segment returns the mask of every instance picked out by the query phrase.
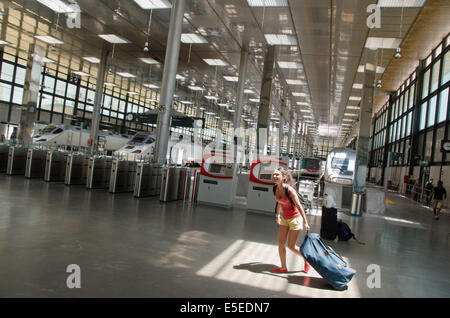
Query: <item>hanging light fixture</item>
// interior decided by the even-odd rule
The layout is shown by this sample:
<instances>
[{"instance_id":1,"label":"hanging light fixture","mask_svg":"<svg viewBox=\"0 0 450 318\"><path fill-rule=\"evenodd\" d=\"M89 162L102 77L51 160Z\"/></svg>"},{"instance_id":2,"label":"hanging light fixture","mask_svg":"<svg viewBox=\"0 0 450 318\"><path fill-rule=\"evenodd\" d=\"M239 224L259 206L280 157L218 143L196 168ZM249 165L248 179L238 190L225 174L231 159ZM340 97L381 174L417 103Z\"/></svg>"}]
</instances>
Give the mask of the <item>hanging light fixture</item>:
<instances>
[{"instance_id":1,"label":"hanging light fixture","mask_svg":"<svg viewBox=\"0 0 450 318\"><path fill-rule=\"evenodd\" d=\"M150 14L148 27L147 34L147 41L145 43L144 48L144 52L149 52L149 45L150 39L149 41L150 32L152 17L152 11L154 10L150 10Z\"/></svg>"},{"instance_id":2,"label":"hanging light fixture","mask_svg":"<svg viewBox=\"0 0 450 318\"><path fill-rule=\"evenodd\" d=\"M401 12L401 17L400 28L399 35L400 41L402 38L402 31L403 15L403 7L402 5ZM402 57L401 52L401 50L399 46L396 50L396 52L394 56L394 58L399 59Z\"/></svg>"}]
</instances>

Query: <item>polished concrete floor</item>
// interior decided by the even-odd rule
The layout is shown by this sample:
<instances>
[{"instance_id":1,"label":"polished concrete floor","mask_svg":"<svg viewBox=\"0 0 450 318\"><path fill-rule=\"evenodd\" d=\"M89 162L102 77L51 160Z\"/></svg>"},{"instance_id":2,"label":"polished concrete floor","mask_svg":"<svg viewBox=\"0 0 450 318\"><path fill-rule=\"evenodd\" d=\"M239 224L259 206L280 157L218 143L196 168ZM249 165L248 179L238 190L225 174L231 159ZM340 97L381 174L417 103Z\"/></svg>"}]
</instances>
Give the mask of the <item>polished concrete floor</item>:
<instances>
[{"instance_id":1,"label":"polished concrete floor","mask_svg":"<svg viewBox=\"0 0 450 318\"><path fill-rule=\"evenodd\" d=\"M66 187L61 183L47 183L42 180L0 174L0 297L212 297L440 297L450 297L450 215L445 211L438 221L433 220L431 210L390 192L386 213L382 215L365 214L360 219L340 214L364 245L354 242L326 242L342 255L357 272L345 291L335 291L313 269L307 274L303 273L303 260L288 250L288 264L290 272L286 274L271 274L270 269L279 266L277 243L277 227L274 217L250 212L238 207L227 209L181 202L161 203L157 197L135 199L132 194L111 194L106 190L88 190L81 186ZM66 269L72 264L79 265L81 288L68 289L67 281L73 282L73 272ZM314 211L308 216L313 232L320 232L320 212ZM379 267L379 272L367 271ZM304 240L302 233L298 244Z\"/></svg>"}]
</instances>

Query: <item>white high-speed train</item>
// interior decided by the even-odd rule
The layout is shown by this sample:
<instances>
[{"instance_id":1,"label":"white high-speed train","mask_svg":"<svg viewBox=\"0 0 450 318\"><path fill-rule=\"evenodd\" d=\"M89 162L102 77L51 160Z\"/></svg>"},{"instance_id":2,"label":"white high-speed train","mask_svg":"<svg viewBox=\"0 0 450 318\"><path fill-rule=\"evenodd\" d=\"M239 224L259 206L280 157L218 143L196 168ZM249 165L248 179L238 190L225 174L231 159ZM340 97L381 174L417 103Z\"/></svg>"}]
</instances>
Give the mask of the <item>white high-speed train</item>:
<instances>
[{"instance_id":1,"label":"white high-speed train","mask_svg":"<svg viewBox=\"0 0 450 318\"><path fill-rule=\"evenodd\" d=\"M156 144L156 137L154 133L148 132L139 132L125 145L114 153L121 158L132 160L148 159L154 155ZM198 158L197 161L201 162L202 150L202 146L196 143L192 143L178 137L178 139L170 139L168 145L166 160L172 164L182 164L195 161L196 154Z\"/></svg>"},{"instance_id":2,"label":"white high-speed train","mask_svg":"<svg viewBox=\"0 0 450 318\"><path fill-rule=\"evenodd\" d=\"M324 179L325 182L338 184L345 185L353 185L356 161L356 151L352 149L342 148L335 148L329 153L327 158Z\"/></svg>"},{"instance_id":3,"label":"white high-speed train","mask_svg":"<svg viewBox=\"0 0 450 318\"><path fill-rule=\"evenodd\" d=\"M58 125L50 124L44 128L36 131L33 136L33 144L42 145L52 145L76 147L80 146L83 147L88 147L88 142L90 135L90 131L79 127L64 125ZM120 148L127 143L129 139L120 135L114 134L109 131L101 130L97 135L105 138L104 150L109 151L114 151Z\"/></svg>"}]
</instances>

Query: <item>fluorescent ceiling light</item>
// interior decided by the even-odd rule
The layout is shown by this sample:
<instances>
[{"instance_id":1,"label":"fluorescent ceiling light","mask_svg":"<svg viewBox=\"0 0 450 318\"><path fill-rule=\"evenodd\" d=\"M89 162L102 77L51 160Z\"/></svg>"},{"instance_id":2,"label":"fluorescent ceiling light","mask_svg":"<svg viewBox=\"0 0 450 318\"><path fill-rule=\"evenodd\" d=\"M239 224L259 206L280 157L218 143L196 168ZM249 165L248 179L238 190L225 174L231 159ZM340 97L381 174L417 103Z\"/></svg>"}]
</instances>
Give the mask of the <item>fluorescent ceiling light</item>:
<instances>
[{"instance_id":1,"label":"fluorescent ceiling light","mask_svg":"<svg viewBox=\"0 0 450 318\"><path fill-rule=\"evenodd\" d=\"M11 43L1 40L0 41L0 45L8 45Z\"/></svg>"},{"instance_id":2,"label":"fluorescent ceiling light","mask_svg":"<svg viewBox=\"0 0 450 318\"><path fill-rule=\"evenodd\" d=\"M238 79L240 79L236 76L223 76L225 80L233 82L238 82Z\"/></svg>"},{"instance_id":3,"label":"fluorescent ceiling light","mask_svg":"<svg viewBox=\"0 0 450 318\"><path fill-rule=\"evenodd\" d=\"M378 66L377 65L376 72L376 73L380 74L384 73L385 69L384 67ZM363 73L364 71L364 67L363 65L359 65L358 70L358 72Z\"/></svg>"},{"instance_id":4,"label":"fluorescent ceiling light","mask_svg":"<svg viewBox=\"0 0 450 318\"><path fill-rule=\"evenodd\" d=\"M358 83L354 83L356 84L353 84L352 88L355 89L362 89L363 88L363 84Z\"/></svg>"},{"instance_id":5,"label":"fluorescent ceiling light","mask_svg":"<svg viewBox=\"0 0 450 318\"><path fill-rule=\"evenodd\" d=\"M129 78L135 78L136 76L132 74L125 72L117 72L116 74L122 77Z\"/></svg>"},{"instance_id":6,"label":"fluorescent ceiling light","mask_svg":"<svg viewBox=\"0 0 450 318\"><path fill-rule=\"evenodd\" d=\"M204 96L206 99L211 100L216 100L220 99L216 96L211 95L208 95Z\"/></svg>"},{"instance_id":7,"label":"fluorescent ceiling light","mask_svg":"<svg viewBox=\"0 0 450 318\"><path fill-rule=\"evenodd\" d=\"M304 102L297 102L297 105L306 106L310 106L310 103Z\"/></svg>"},{"instance_id":8,"label":"fluorescent ceiling light","mask_svg":"<svg viewBox=\"0 0 450 318\"><path fill-rule=\"evenodd\" d=\"M356 101L360 101L361 99L361 97L355 96L350 96L349 100Z\"/></svg>"},{"instance_id":9,"label":"fluorescent ceiling light","mask_svg":"<svg viewBox=\"0 0 450 318\"><path fill-rule=\"evenodd\" d=\"M379 0L377 7L392 8L411 7L409 8L416 7L422 7L424 4L426 0Z\"/></svg>"},{"instance_id":10,"label":"fluorescent ceiling light","mask_svg":"<svg viewBox=\"0 0 450 318\"><path fill-rule=\"evenodd\" d=\"M195 91L203 91L203 88L198 86L188 86L189 89Z\"/></svg>"},{"instance_id":11,"label":"fluorescent ceiling light","mask_svg":"<svg viewBox=\"0 0 450 318\"><path fill-rule=\"evenodd\" d=\"M41 35L43 36L36 36L34 37L40 40L49 44L64 44L64 42L55 38L51 36L45 35L47 36Z\"/></svg>"},{"instance_id":12,"label":"fluorescent ceiling light","mask_svg":"<svg viewBox=\"0 0 450 318\"><path fill-rule=\"evenodd\" d=\"M80 71L76 71L72 73L80 76L87 76L87 77L91 76L90 74Z\"/></svg>"},{"instance_id":13,"label":"fluorescent ceiling light","mask_svg":"<svg viewBox=\"0 0 450 318\"><path fill-rule=\"evenodd\" d=\"M235 111L236 110L230 109L228 109L228 111L234 113Z\"/></svg>"},{"instance_id":14,"label":"fluorescent ceiling light","mask_svg":"<svg viewBox=\"0 0 450 318\"><path fill-rule=\"evenodd\" d=\"M104 85L107 86L113 87L118 86L116 84L108 82L104 82Z\"/></svg>"},{"instance_id":15,"label":"fluorescent ceiling light","mask_svg":"<svg viewBox=\"0 0 450 318\"><path fill-rule=\"evenodd\" d=\"M307 109L301 109L300 112L309 112L310 114L311 111Z\"/></svg>"},{"instance_id":16,"label":"fluorescent ceiling light","mask_svg":"<svg viewBox=\"0 0 450 318\"><path fill-rule=\"evenodd\" d=\"M249 6L252 7L286 7L288 6L287 1L288 0L247 0Z\"/></svg>"},{"instance_id":17,"label":"fluorescent ceiling light","mask_svg":"<svg viewBox=\"0 0 450 318\"><path fill-rule=\"evenodd\" d=\"M108 42L114 44L128 44L132 42L120 36L113 34L99 34L98 36Z\"/></svg>"},{"instance_id":18,"label":"fluorescent ceiling light","mask_svg":"<svg viewBox=\"0 0 450 318\"><path fill-rule=\"evenodd\" d=\"M44 57L43 60L44 63L56 63L54 60Z\"/></svg>"},{"instance_id":19,"label":"fluorescent ceiling light","mask_svg":"<svg viewBox=\"0 0 450 318\"><path fill-rule=\"evenodd\" d=\"M287 84L292 85L307 85L307 82L306 82L302 80L290 79L286 79Z\"/></svg>"},{"instance_id":20,"label":"fluorescent ceiling light","mask_svg":"<svg viewBox=\"0 0 450 318\"><path fill-rule=\"evenodd\" d=\"M348 122L353 122L353 119L349 119L345 118L342 120Z\"/></svg>"},{"instance_id":21,"label":"fluorescent ceiling light","mask_svg":"<svg viewBox=\"0 0 450 318\"><path fill-rule=\"evenodd\" d=\"M36 0L40 3L46 6L52 10L57 13L71 13L76 11L70 6L60 0Z\"/></svg>"},{"instance_id":22,"label":"fluorescent ceiling light","mask_svg":"<svg viewBox=\"0 0 450 318\"><path fill-rule=\"evenodd\" d=\"M278 61L278 66L283 69L302 69L303 67L304 66L300 63L296 62L292 62Z\"/></svg>"},{"instance_id":23,"label":"fluorescent ceiling light","mask_svg":"<svg viewBox=\"0 0 450 318\"><path fill-rule=\"evenodd\" d=\"M152 58L140 58L138 59L147 64L160 64L159 62Z\"/></svg>"},{"instance_id":24,"label":"fluorescent ceiling light","mask_svg":"<svg viewBox=\"0 0 450 318\"><path fill-rule=\"evenodd\" d=\"M345 108L350 109L354 109L358 110L361 108L357 106L351 106L349 105Z\"/></svg>"},{"instance_id":25,"label":"fluorescent ceiling light","mask_svg":"<svg viewBox=\"0 0 450 318\"><path fill-rule=\"evenodd\" d=\"M183 81L187 78L181 75L177 74L176 74L176 79L179 80Z\"/></svg>"},{"instance_id":26,"label":"fluorescent ceiling light","mask_svg":"<svg viewBox=\"0 0 450 318\"><path fill-rule=\"evenodd\" d=\"M190 101L183 101L185 100L179 102L183 104L191 105L194 103Z\"/></svg>"},{"instance_id":27,"label":"fluorescent ceiling light","mask_svg":"<svg viewBox=\"0 0 450 318\"><path fill-rule=\"evenodd\" d=\"M293 96L298 97L304 97L308 96L308 94L299 92L293 92L293 94L292 92Z\"/></svg>"},{"instance_id":28,"label":"fluorescent ceiling light","mask_svg":"<svg viewBox=\"0 0 450 318\"><path fill-rule=\"evenodd\" d=\"M259 103L260 101L259 97L258 99L252 98L249 99L250 102L254 102Z\"/></svg>"},{"instance_id":29,"label":"fluorescent ceiling light","mask_svg":"<svg viewBox=\"0 0 450 318\"><path fill-rule=\"evenodd\" d=\"M170 2L166 0L133 0L143 9L164 9L171 8L172 6Z\"/></svg>"},{"instance_id":30,"label":"fluorescent ceiling light","mask_svg":"<svg viewBox=\"0 0 450 318\"><path fill-rule=\"evenodd\" d=\"M297 41L295 36L291 35L281 34L265 34L265 38L268 44L271 45L286 45L293 46L297 45Z\"/></svg>"},{"instance_id":31,"label":"fluorescent ceiling light","mask_svg":"<svg viewBox=\"0 0 450 318\"><path fill-rule=\"evenodd\" d=\"M99 59L95 57L83 57L83 59L91 63L97 64L100 63L100 59Z\"/></svg>"},{"instance_id":32,"label":"fluorescent ceiling light","mask_svg":"<svg viewBox=\"0 0 450 318\"><path fill-rule=\"evenodd\" d=\"M367 48L376 49L380 48L387 49L394 49L398 48L401 42L401 39L397 38L393 38L373 37L368 37L365 46Z\"/></svg>"},{"instance_id":33,"label":"fluorescent ceiling light","mask_svg":"<svg viewBox=\"0 0 450 318\"><path fill-rule=\"evenodd\" d=\"M138 93L133 91L128 91L127 93L130 95L138 95Z\"/></svg>"},{"instance_id":34,"label":"fluorescent ceiling light","mask_svg":"<svg viewBox=\"0 0 450 318\"><path fill-rule=\"evenodd\" d=\"M253 90L249 89L244 89L244 93L247 94L255 94L255 92Z\"/></svg>"},{"instance_id":35,"label":"fluorescent ceiling light","mask_svg":"<svg viewBox=\"0 0 450 318\"><path fill-rule=\"evenodd\" d=\"M344 113L344 116L357 117L359 116L359 114L353 113Z\"/></svg>"},{"instance_id":36,"label":"fluorescent ceiling light","mask_svg":"<svg viewBox=\"0 0 450 318\"><path fill-rule=\"evenodd\" d=\"M197 44L208 43L208 42L203 36L193 33L185 33L181 34L181 42L184 43L193 44Z\"/></svg>"},{"instance_id":37,"label":"fluorescent ceiling light","mask_svg":"<svg viewBox=\"0 0 450 318\"><path fill-rule=\"evenodd\" d=\"M217 105L221 107L226 107L231 106L227 103L218 103Z\"/></svg>"},{"instance_id":38,"label":"fluorescent ceiling light","mask_svg":"<svg viewBox=\"0 0 450 318\"><path fill-rule=\"evenodd\" d=\"M151 89L159 89L159 86L157 86L153 84L143 84L143 86L144 86Z\"/></svg>"},{"instance_id":39,"label":"fluorescent ceiling light","mask_svg":"<svg viewBox=\"0 0 450 318\"><path fill-rule=\"evenodd\" d=\"M227 66L230 65L226 62L220 59L203 59L208 65L213 66Z\"/></svg>"}]
</instances>

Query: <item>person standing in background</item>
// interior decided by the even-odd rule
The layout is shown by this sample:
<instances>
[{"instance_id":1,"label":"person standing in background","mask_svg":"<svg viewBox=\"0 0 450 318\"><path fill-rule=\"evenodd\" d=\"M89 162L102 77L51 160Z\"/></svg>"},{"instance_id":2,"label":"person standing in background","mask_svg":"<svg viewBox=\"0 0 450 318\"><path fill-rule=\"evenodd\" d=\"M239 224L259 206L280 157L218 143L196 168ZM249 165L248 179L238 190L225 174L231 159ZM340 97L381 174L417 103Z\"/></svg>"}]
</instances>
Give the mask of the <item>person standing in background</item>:
<instances>
[{"instance_id":1,"label":"person standing in background","mask_svg":"<svg viewBox=\"0 0 450 318\"><path fill-rule=\"evenodd\" d=\"M440 211L442 207L442 202L444 197L447 198L447 195L446 190L443 186L443 182L439 179L437 187L433 188L432 192L433 200L432 206L435 220L439 220L439 217Z\"/></svg>"}]
</instances>

